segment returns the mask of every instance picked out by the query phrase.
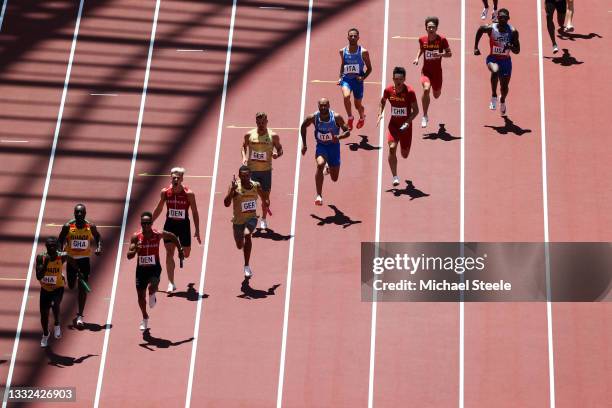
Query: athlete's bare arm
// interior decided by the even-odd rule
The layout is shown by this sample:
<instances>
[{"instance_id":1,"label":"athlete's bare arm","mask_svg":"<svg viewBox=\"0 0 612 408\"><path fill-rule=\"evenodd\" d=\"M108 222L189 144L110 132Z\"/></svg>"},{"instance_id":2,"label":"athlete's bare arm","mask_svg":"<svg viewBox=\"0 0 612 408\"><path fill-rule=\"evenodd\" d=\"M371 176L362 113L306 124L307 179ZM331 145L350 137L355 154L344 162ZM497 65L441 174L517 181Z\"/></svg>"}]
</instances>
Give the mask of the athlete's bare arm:
<instances>
[{"instance_id":1,"label":"athlete's bare arm","mask_svg":"<svg viewBox=\"0 0 612 408\"><path fill-rule=\"evenodd\" d=\"M480 55L480 51L478 47L479 42L481 38L485 33L490 34L492 29L491 25L483 25L481 26L480 26L476 33L475 37L474 50L474 55Z\"/></svg>"},{"instance_id":2,"label":"athlete's bare arm","mask_svg":"<svg viewBox=\"0 0 612 408\"><path fill-rule=\"evenodd\" d=\"M518 30L517 30L513 28L513 29L511 33L511 42L507 45L508 49L515 54L519 54L520 52L520 48L519 35Z\"/></svg>"},{"instance_id":3,"label":"athlete's bare arm","mask_svg":"<svg viewBox=\"0 0 612 408\"><path fill-rule=\"evenodd\" d=\"M411 105L411 111L409 115L408 120L410 122L417 116L419 112L418 104L415 100Z\"/></svg>"},{"instance_id":4,"label":"athlete's bare arm","mask_svg":"<svg viewBox=\"0 0 612 408\"><path fill-rule=\"evenodd\" d=\"M306 137L307 128L314 122L314 116L312 115L308 115L304 120L300 128L300 133L302 141L302 147L301 152L303 156L305 154L307 150Z\"/></svg>"},{"instance_id":5,"label":"athlete's bare arm","mask_svg":"<svg viewBox=\"0 0 612 408\"><path fill-rule=\"evenodd\" d=\"M178 251L179 259L184 259L184 254L183 249L178 239L174 233L163 230L162 231L162 236L164 240L170 240L176 247Z\"/></svg>"},{"instance_id":6,"label":"athlete's bare arm","mask_svg":"<svg viewBox=\"0 0 612 408\"><path fill-rule=\"evenodd\" d=\"M244 135L244 139L243 144L241 150L242 159L242 163L243 165L247 165L248 161L248 153L249 139L250 135L248 133Z\"/></svg>"},{"instance_id":7,"label":"athlete's bare arm","mask_svg":"<svg viewBox=\"0 0 612 408\"><path fill-rule=\"evenodd\" d=\"M90 226L92 234L96 243L96 245L95 254L99 256L102 252L102 238L95 224L91 223L90 222Z\"/></svg>"},{"instance_id":8,"label":"athlete's bare arm","mask_svg":"<svg viewBox=\"0 0 612 408\"><path fill-rule=\"evenodd\" d=\"M130 239L130 244L129 248L127 252L127 257L128 259L132 259L141 248L141 246L137 236L132 236L131 241Z\"/></svg>"},{"instance_id":9,"label":"athlete's bare arm","mask_svg":"<svg viewBox=\"0 0 612 408\"><path fill-rule=\"evenodd\" d=\"M361 77L358 77L358 81L361 78L362 81L366 79L372 72L372 65L370 59L369 53L366 49L362 47L362 56L367 69L364 75Z\"/></svg>"},{"instance_id":10,"label":"athlete's bare arm","mask_svg":"<svg viewBox=\"0 0 612 408\"><path fill-rule=\"evenodd\" d=\"M44 277L44 273L49 262L49 258L48 255L44 255L40 254L36 256L36 266L35 268L37 280L39 280L39 281Z\"/></svg>"},{"instance_id":11,"label":"athlete's bare arm","mask_svg":"<svg viewBox=\"0 0 612 408\"><path fill-rule=\"evenodd\" d=\"M423 50L422 50L420 41L418 41L418 43L419 45L417 54L413 62L414 65L418 65L419 61L420 58L423 53Z\"/></svg>"},{"instance_id":12,"label":"athlete's bare arm","mask_svg":"<svg viewBox=\"0 0 612 408\"><path fill-rule=\"evenodd\" d=\"M272 155L273 159L277 159L283 155L283 149L281 144L279 135L275 133L272 133L271 136L272 137L272 141L275 151Z\"/></svg>"},{"instance_id":13,"label":"athlete's bare arm","mask_svg":"<svg viewBox=\"0 0 612 408\"><path fill-rule=\"evenodd\" d=\"M377 128L382 118L384 110L386 103L387 97L386 92L383 92L383 95L380 101L378 111L377 124Z\"/></svg>"},{"instance_id":14,"label":"athlete's bare arm","mask_svg":"<svg viewBox=\"0 0 612 408\"><path fill-rule=\"evenodd\" d=\"M339 85L342 79L344 66L343 52L343 49L340 49L339 53L340 57L340 61L339 78L338 83Z\"/></svg>"},{"instance_id":15,"label":"athlete's bare arm","mask_svg":"<svg viewBox=\"0 0 612 408\"><path fill-rule=\"evenodd\" d=\"M69 223L66 223L63 225L57 240L58 244L58 248L59 250L63 250L63 249L67 235L69 231Z\"/></svg>"},{"instance_id":16,"label":"athlete's bare arm","mask_svg":"<svg viewBox=\"0 0 612 408\"><path fill-rule=\"evenodd\" d=\"M257 191L258 195L262 201L262 206L265 213L266 209L270 207L270 202L269 198L266 198L264 194L263 189L261 188L261 184L257 187Z\"/></svg>"},{"instance_id":17,"label":"athlete's bare arm","mask_svg":"<svg viewBox=\"0 0 612 408\"><path fill-rule=\"evenodd\" d=\"M347 138L350 136L350 131L344 120L342 116L336 113L335 114L335 119L336 123L343 131L343 133L338 136L337 139L340 140Z\"/></svg>"},{"instance_id":18,"label":"athlete's bare arm","mask_svg":"<svg viewBox=\"0 0 612 408\"><path fill-rule=\"evenodd\" d=\"M452 51L450 47L451 46L447 47L441 55L441 57L445 58L449 58L452 57Z\"/></svg>"},{"instance_id":19,"label":"athlete's bare arm","mask_svg":"<svg viewBox=\"0 0 612 408\"><path fill-rule=\"evenodd\" d=\"M157 205L153 213L152 218L153 223L158 218L162 211L166 197L165 192L162 190L160 194L160 200Z\"/></svg>"},{"instance_id":20,"label":"athlete's bare arm","mask_svg":"<svg viewBox=\"0 0 612 408\"><path fill-rule=\"evenodd\" d=\"M224 203L225 207L229 207L236 192L237 186L235 175L234 175L230 186L226 195L224 199Z\"/></svg>"},{"instance_id":21,"label":"athlete's bare arm","mask_svg":"<svg viewBox=\"0 0 612 408\"><path fill-rule=\"evenodd\" d=\"M187 197L191 210L192 213L195 230L194 236L197 240L200 245L201 243L200 232L199 227L200 223L199 222L199 215L196 202L195 195L191 190L187 195Z\"/></svg>"}]
</instances>

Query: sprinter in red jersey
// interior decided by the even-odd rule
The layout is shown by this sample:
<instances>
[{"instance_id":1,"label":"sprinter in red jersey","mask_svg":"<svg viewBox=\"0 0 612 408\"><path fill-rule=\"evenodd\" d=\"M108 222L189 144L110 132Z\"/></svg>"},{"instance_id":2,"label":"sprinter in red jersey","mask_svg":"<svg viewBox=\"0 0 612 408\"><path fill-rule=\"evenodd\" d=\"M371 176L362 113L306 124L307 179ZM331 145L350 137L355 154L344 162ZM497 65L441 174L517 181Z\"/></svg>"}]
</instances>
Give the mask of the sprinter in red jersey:
<instances>
[{"instance_id":1,"label":"sprinter in red jersey","mask_svg":"<svg viewBox=\"0 0 612 408\"><path fill-rule=\"evenodd\" d=\"M194 236L201 245L199 226L199 216L196 203L195 194L186 186L182 184L185 171L183 167L176 167L171 170L171 184L162 189L159 202L153 213L153 222L157 219L161 213L165 203L167 208L166 215L166 219L163 229L176 235L184 249L184 255L186 259L190 256L191 243L191 234L189 214L189 210L191 207L195 230ZM172 241L164 239L164 243L166 248L166 268L169 281L167 291L172 293L176 288L174 277L175 266L174 257L175 244Z\"/></svg>"},{"instance_id":2,"label":"sprinter in red jersey","mask_svg":"<svg viewBox=\"0 0 612 408\"><path fill-rule=\"evenodd\" d=\"M177 248L180 261L182 261L184 257L183 249L177 237L173 233L165 231L160 232L152 228L152 213L144 211L141 215L141 230L134 234L131 239L129 249L127 253L127 258L131 259L138 255L138 259L136 271L136 288L138 296L138 303L142 313L143 319L140 325L140 330L145 331L148 327L148 322L149 316L146 309L146 291L148 286L149 292L149 307L152 308L156 305L156 298L155 294L158 290L159 280L161 273L161 265L159 261L159 248L161 239L171 241Z\"/></svg>"},{"instance_id":3,"label":"sprinter in red jersey","mask_svg":"<svg viewBox=\"0 0 612 408\"><path fill-rule=\"evenodd\" d=\"M426 35L419 38L419 50L413 64L417 65L422 54L424 59L423 64L421 80L423 91L422 99L423 115L421 123L422 128L427 127L428 121L428 110L430 102L430 89L433 89L433 95L435 99L439 98L441 94L443 77L441 59L444 58L450 58L452 54L448 41L444 36L437 34L439 22L438 17L427 17L425 20Z\"/></svg>"},{"instance_id":4,"label":"sprinter in red jersey","mask_svg":"<svg viewBox=\"0 0 612 408\"><path fill-rule=\"evenodd\" d=\"M406 73L404 67L395 67L393 71L393 80L394 84L385 89L379 105L377 127L382 117L387 99L391 106L391 118L389 122L387 138L389 147L389 153L388 160L393 178L392 182L395 187L400 184L399 178L397 175L397 159L396 152L398 143L400 144L402 158L408 158L412 140L412 120L417 116L419 111L415 93L411 86L404 84Z\"/></svg>"}]
</instances>

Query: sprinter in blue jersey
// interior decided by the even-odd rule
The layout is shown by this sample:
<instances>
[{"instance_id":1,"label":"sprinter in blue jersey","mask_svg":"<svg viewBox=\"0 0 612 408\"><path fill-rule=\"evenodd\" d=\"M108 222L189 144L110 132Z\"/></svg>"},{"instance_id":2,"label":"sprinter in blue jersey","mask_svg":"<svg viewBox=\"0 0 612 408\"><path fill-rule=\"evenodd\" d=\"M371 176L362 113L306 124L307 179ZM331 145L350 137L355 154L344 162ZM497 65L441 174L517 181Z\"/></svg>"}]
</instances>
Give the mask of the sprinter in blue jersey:
<instances>
[{"instance_id":1,"label":"sprinter in blue jersey","mask_svg":"<svg viewBox=\"0 0 612 408\"><path fill-rule=\"evenodd\" d=\"M335 182L338 180L340 168L340 144L339 140L350 137L350 132L342 117L330 109L330 104L328 98L321 98L318 102L318 111L306 117L301 126L300 130L302 142L302 147L301 152L303 156L307 152L306 133L308 126L314 123L315 131L316 149L315 156L317 168L315 175L315 182L317 195L314 204L319 206L323 205L322 192L324 176L324 168L328 165L331 179Z\"/></svg>"},{"instance_id":2,"label":"sprinter in blue jersey","mask_svg":"<svg viewBox=\"0 0 612 408\"><path fill-rule=\"evenodd\" d=\"M339 52L341 61L340 68L340 77L338 83L341 87L348 118L348 129L352 131L354 118L352 112L350 94L353 93L355 107L359 114L359 119L356 125L357 129L363 128L365 121L364 109L362 102L364 91L364 80L372 73L372 67L368 51L358 43L359 39L359 31L355 28L351 28L348 32L348 39L349 45L343 48Z\"/></svg>"}]
</instances>

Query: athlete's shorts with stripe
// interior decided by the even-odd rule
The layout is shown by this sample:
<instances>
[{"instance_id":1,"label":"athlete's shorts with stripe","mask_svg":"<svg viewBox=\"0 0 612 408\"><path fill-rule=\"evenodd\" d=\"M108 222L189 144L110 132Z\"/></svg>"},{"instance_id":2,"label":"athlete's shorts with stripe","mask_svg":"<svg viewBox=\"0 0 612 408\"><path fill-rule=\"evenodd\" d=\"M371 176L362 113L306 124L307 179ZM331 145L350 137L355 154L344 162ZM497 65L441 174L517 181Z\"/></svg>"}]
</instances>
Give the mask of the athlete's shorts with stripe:
<instances>
[{"instance_id":1,"label":"athlete's shorts with stripe","mask_svg":"<svg viewBox=\"0 0 612 408\"><path fill-rule=\"evenodd\" d=\"M258 218L255 216L251 218L250 218L243 224L233 224L233 229L234 237L236 240L240 240L244 238L244 229L247 228L252 233L255 229L257 225Z\"/></svg>"},{"instance_id":2,"label":"athlete's shorts with stripe","mask_svg":"<svg viewBox=\"0 0 612 408\"><path fill-rule=\"evenodd\" d=\"M422 70L421 83L430 83L432 89L437 92L441 91L443 82L442 70Z\"/></svg>"},{"instance_id":3,"label":"athlete's shorts with stripe","mask_svg":"<svg viewBox=\"0 0 612 408\"><path fill-rule=\"evenodd\" d=\"M496 63L499 67L499 71L498 72L500 76L506 77L510 77L512 72L512 63L511 58L499 58L494 55L489 55L486 59L486 64L492 63Z\"/></svg>"},{"instance_id":4,"label":"athlete's shorts with stripe","mask_svg":"<svg viewBox=\"0 0 612 408\"><path fill-rule=\"evenodd\" d=\"M191 247L191 240L190 221L188 217L184 220L176 220L167 218L164 225L164 230L172 233L176 235L180 242L183 247ZM173 241L164 239L164 243L169 243Z\"/></svg>"},{"instance_id":5,"label":"athlete's shorts with stripe","mask_svg":"<svg viewBox=\"0 0 612 408\"><path fill-rule=\"evenodd\" d=\"M153 284L154 285L159 284L162 269L160 264L149 266L137 266L136 271L135 279L136 289L146 289L149 284Z\"/></svg>"},{"instance_id":6,"label":"athlete's shorts with stripe","mask_svg":"<svg viewBox=\"0 0 612 408\"><path fill-rule=\"evenodd\" d=\"M79 268L84 281L88 282L90 271L90 257L85 257L83 258L79 258L75 260ZM74 289L77 277L77 271L68 262L67 267L67 274L68 286L70 289Z\"/></svg>"},{"instance_id":7,"label":"athlete's shorts with stripe","mask_svg":"<svg viewBox=\"0 0 612 408\"><path fill-rule=\"evenodd\" d=\"M364 82L359 80L355 77L351 77L343 76L340 83L340 87L345 87L351 90L353 94L355 99L359 100L363 99L364 91Z\"/></svg>"},{"instance_id":8,"label":"athlete's shorts with stripe","mask_svg":"<svg viewBox=\"0 0 612 408\"><path fill-rule=\"evenodd\" d=\"M324 157L327 163L331 167L336 167L340 166L341 162L340 157L340 143L331 143L327 144L323 143L317 143L316 148L315 157L321 156Z\"/></svg>"}]
</instances>

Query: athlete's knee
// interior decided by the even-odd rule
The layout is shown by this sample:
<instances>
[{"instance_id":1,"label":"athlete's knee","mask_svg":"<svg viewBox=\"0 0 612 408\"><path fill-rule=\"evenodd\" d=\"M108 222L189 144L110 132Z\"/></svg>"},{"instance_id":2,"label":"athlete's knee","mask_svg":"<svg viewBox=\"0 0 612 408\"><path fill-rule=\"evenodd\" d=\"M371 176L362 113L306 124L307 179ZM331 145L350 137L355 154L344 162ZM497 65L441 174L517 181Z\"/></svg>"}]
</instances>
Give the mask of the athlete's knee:
<instances>
[{"instance_id":1,"label":"athlete's knee","mask_svg":"<svg viewBox=\"0 0 612 408\"><path fill-rule=\"evenodd\" d=\"M423 96L429 96L430 91L431 87L431 85L427 83L423 84Z\"/></svg>"},{"instance_id":2,"label":"athlete's knee","mask_svg":"<svg viewBox=\"0 0 612 408\"><path fill-rule=\"evenodd\" d=\"M390 143L389 146L389 156L395 156L396 154L397 148L397 144L395 143Z\"/></svg>"}]
</instances>

